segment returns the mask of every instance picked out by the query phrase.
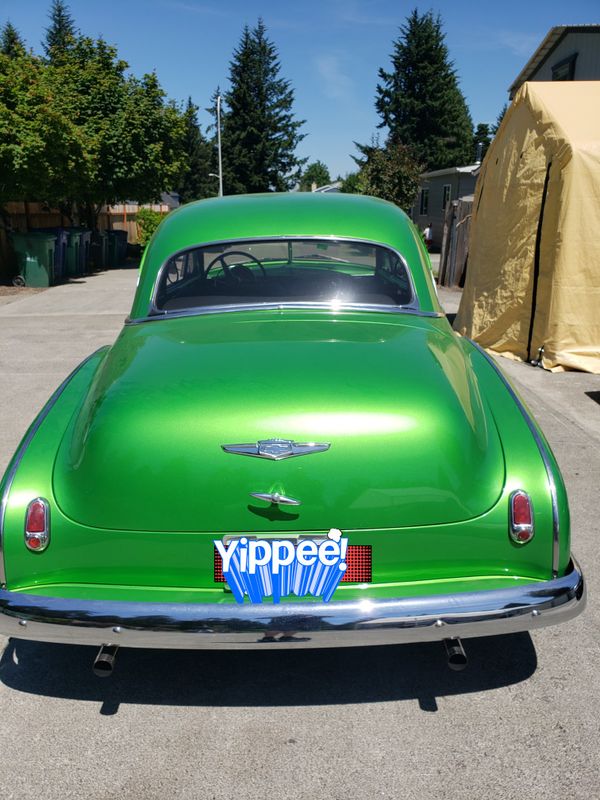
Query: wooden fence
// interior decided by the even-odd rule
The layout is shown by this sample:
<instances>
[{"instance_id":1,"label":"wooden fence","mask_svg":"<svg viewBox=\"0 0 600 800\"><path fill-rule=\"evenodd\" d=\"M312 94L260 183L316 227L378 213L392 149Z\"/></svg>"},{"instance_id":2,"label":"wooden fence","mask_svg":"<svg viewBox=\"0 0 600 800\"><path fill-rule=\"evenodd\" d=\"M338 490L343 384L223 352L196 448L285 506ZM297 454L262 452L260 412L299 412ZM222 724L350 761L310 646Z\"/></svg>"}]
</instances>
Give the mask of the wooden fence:
<instances>
[{"instance_id":1,"label":"wooden fence","mask_svg":"<svg viewBox=\"0 0 600 800\"><path fill-rule=\"evenodd\" d=\"M438 277L438 284L449 287L456 286L464 286L467 266L471 217L473 206L473 196L468 196L448 203L445 213L442 244Z\"/></svg>"}]
</instances>

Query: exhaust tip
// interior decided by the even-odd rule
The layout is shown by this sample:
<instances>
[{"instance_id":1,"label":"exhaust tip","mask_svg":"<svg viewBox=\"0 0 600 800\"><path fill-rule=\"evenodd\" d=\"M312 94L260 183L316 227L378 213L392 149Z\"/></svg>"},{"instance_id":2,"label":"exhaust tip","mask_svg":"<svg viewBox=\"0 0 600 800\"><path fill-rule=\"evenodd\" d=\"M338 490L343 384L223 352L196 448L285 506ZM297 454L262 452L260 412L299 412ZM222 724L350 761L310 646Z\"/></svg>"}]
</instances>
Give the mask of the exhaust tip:
<instances>
[{"instance_id":1,"label":"exhaust tip","mask_svg":"<svg viewBox=\"0 0 600 800\"><path fill-rule=\"evenodd\" d=\"M118 646L108 645L103 645L100 649L94 661L92 669L94 674L98 677L103 678L110 677L113 672Z\"/></svg>"},{"instance_id":2,"label":"exhaust tip","mask_svg":"<svg viewBox=\"0 0 600 800\"><path fill-rule=\"evenodd\" d=\"M452 639L444 639L444 643L446 651L447 663L449 668L454 671L462 671L468 666L468 659L461 642L460 638L454 638Z\"/></svg>"}]
</instances>

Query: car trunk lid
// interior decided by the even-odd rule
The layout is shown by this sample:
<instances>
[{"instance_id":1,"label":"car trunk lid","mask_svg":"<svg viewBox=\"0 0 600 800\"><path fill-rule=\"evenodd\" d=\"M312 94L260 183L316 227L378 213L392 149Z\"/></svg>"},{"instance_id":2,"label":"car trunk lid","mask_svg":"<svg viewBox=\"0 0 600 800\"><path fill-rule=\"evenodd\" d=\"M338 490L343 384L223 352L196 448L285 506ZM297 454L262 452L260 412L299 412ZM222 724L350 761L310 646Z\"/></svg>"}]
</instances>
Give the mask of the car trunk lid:
<instances>
[{"instance_id":1,"label":"car trunk lid","mask_svg":"<svg viewBox=\"0 0 600 800\"><path fill-rule=\"evenodd\" d=\"M61 510L72 519L90 527L138 531L254 532L397 527L456 522L481 515L496 503L504 483L504 457L496 429L463 351L444 321L407 315L279 310L227 313L156 321L127 327L111 350L61 444L54 468L54 493ZM222 445L250 445L276 438L298 443L327 443L328 450L279 460L227 453ZM273 504L252 495L278 493L299 501L298 506Z\"/></svg>"}]
</instances>

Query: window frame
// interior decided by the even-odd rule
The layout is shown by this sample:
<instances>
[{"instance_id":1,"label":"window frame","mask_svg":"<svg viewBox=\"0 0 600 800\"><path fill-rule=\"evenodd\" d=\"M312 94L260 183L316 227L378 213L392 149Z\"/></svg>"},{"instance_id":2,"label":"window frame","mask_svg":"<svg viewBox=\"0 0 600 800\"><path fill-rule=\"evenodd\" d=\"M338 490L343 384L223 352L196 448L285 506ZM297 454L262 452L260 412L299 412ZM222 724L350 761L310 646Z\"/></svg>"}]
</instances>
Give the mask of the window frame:
<instances>
[{"instance_id":1,"label":"window frame","mask_svg":"<svg viewBox=\"0 0 600 800\"><path fill-rule=\"evenodd\" d=\"M452 200L452 183L443 184L442 189L442 211L445 211L448 205ZM448 189L447 194L445 193Z\"/></svg>"},{"instance_id":2,"label":"window frame","mask_svg":"<svg viewBox=\"0 0 600 800\"><path fill-rule=\"evenodd\" d=\"M234 311L263 310L286 308L314 308L330 310L358 310L379 311L383 313L411 313L423 316L440 316L439 312L421 311L420 302L412 272L407 260L401 253L389 244L360 238L329 236L270 236L266 236L237 238L196 243L175 251L166 258L157 272L153 285L149 309L145 318L127 320L131 324L141 321L165 319L183 316L193 316ZM162 309L157 306L157 298L163 275L172 260L200 248L227 245L241 245L269 241L290 241L327 241L380 247L389 251L398 258L406 272L411 293L410 302L400 306L358 303L345 303L335 304L330 302L308 301L258 302L229 304L216 306L196 306L181 310Z\"/></svg>"},{"instance_id":3,"label":"window frame","mask_svg":"<svg viewBox=\"0 0 600 800\"><path fill-rule=\"evenodd\" d=\"M578 52L575 52L552 65L551 69L552 77L552 81L571 81L575 80L575 73L576 61L578 56ZM560 77L560 73L566 68L566 77Z\"/></svg>"}]
</instances>

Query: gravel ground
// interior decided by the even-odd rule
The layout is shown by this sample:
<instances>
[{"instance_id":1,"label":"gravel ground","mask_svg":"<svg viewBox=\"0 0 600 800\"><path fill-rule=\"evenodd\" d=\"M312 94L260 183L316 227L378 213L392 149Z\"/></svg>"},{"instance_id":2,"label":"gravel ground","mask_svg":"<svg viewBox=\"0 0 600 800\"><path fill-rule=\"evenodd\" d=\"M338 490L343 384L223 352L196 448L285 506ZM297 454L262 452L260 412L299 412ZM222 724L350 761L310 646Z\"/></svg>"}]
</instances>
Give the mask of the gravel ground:
<instances>
[{"instance_id":1,"label":"gravel ground","mask_svg":"<svg viewBox=\"0 0 600 800\"><path fill-rule=\"evenodd\" d=\"M90 668L95 652L90 648L6 641L0 663L0 782L3 798L118 800L177 798L366 798L470 799L484 797L521 800L556 798L595 800L600 797L600 691L598 479L600 472L600 406L588 395L600 389L600 377L550 373L500 359L541 421L562 467L571 497L575 550L587 573L590 595L587 612L573 622L534 633L467 641L470 666L463 674L447 671L441 644L336 651L194 652L121 651L112 680L94 679ZM123 270L102 274L0 307L0 471L36 410L69 370L87 353L116 336L134 291L135 272Z\"/></svg>"}]
</instances>

